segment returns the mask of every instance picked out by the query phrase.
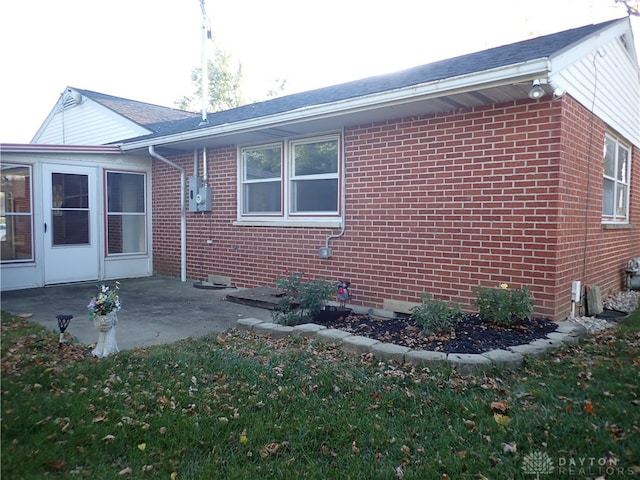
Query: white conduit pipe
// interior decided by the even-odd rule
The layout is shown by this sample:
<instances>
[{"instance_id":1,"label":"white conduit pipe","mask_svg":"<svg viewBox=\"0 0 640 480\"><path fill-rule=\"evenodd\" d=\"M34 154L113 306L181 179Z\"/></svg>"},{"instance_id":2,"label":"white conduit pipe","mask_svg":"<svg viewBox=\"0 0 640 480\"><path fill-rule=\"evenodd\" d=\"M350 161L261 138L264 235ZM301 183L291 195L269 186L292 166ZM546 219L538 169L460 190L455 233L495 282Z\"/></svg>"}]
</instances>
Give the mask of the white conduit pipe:
<instances>
[{"instance_id":1,"label":"white conduit pipe","mask_svg":"<svg viewBox=\"0 0 640 480\"><path fill-rule=\"evenodd\" d=\"M186 183L186 176L185 169L170 161L156 152L153 146L148 147L149 154L153 157L175 168L180 171L180 208L181 212L180 227L180 241L181 263L181 281L186 283L186 197L185 193Z\"/></svg>"},{"instance_id":2,"label":"white conduit pipe","mask_svg":"<svg viewBox=\"0 0 640 480\"><path fill-rule=\"evenodd\" d=\"M326 237L325 248L329 248L330 240L342 237L345 233L346 227L346 165L345 142L345 131L343 127L341 137L341 157L342 181L341 185L342 189L341 194L341 221L342 223L340 232L336 234L331 234Z\"/></svg>"},{"instance_id":3,"label":"white conduit pipe","mask_svg":"<svg viewBox=\"0 0 640 480\"><path fill-rule=\"evenodd\" d=\"M208 187L208 165L207 152L207 148L203 146L203 181L204 187Z\"/></svg>"}]
</instances>

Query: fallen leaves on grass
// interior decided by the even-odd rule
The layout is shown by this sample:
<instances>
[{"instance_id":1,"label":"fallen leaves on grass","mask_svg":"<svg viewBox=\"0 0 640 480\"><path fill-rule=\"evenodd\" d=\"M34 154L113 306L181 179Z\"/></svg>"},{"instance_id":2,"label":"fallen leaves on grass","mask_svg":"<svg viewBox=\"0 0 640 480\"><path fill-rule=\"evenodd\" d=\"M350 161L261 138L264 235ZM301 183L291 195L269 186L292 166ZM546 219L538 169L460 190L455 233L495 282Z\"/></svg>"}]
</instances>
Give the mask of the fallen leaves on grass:
<instances>
[{"instance_id":1,"label":"fallen leaves on grass","mask_svg":"<svg viewBox=\"0 0 640 480\"><path fill-rule=\"evenodd\" d=\"M495 413L494 416L495 421L499 425L504 427L510 423L512 419L509 416L497 413Z\"/></svg>"},{"instance_id":2,"label":"fallen leaves on grass","mask_svg":"<svg viewBox=\"0 0 640 480\"><path fill-rule=\"evenodd\" d=\"M133 472L131 468L130 467L126 467L118 472L118 475L123 476L128 476L132 474Z\"/></svg>"},{"instance_id":3,"label":"fallen leaves on grass","mask_svg":"<svg viewBox=\"0 0 640 480\"><path fill-rule=\"evenodd\" d=\"M517 446L515 442L511 442L507 443L502 443L502 447L503 453L516 453L517 451Z\"/></svg>"},{"instance_id":4,"label":"fallen leaves on grass","mask_svg":"<svg viewBox=\"0 0 640 480\"><path fill-rule=\"evenodd\" d=\"M503 413L507 411L508 409L508 405L505 399L500 401L494 402L493 401L490 405L491 410L495 412L495 411Z\"/></svg>"},{"instance_id":5,"label":"fallen leaves on grass","mask_svg":"<svg viewBox=\"0 0 640 480\"><path fill-rule=\"evenodd\" d=\"M584 410L585 412L593 415L594 413L595 415L595 409L591 401L586 400L584 406Z\"/></svg>"},{"instance_id":6,"label":"fallen leaves on grass","mask_svg":"<svg viewBox=\"0 0 640 480\"><path fill-rule=\"evenodd\" d=\"M289 447L289 442L284 441L280 443L274 442L268 444L264 446L260 449L260 454L262 458L266 458L273 455L280 455L284 453Z\"/></svg>"},{"instance_id":7,"label":"fallen leaves on grass","mask_svg":"<svg viewBox=\"0 0 640 480\"><path fill-rule=\"evenodd\" d=\"M44 331L40 334L32 334L21 338L9 347L2 349L2 361L0 367L2 374L19 375L32 368L41 368L47 372L58 372L72 364L90 357L90 349L83 345L70 342L59 344L59 334ZM2 325L3 331L15 325L6 326Z\"/></svg>"}]
</instances>

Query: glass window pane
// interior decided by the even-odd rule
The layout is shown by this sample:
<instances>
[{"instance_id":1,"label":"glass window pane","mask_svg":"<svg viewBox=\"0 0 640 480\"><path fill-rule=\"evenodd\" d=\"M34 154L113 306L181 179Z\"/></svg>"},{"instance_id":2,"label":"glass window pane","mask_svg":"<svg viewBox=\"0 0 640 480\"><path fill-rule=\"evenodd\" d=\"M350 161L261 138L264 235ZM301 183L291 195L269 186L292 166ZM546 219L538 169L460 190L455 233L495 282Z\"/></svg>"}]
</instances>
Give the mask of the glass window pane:
<instances>
[{"instance_id":1,"label":"glass window pane","mask_svg":"<svg viewBox=\"0 0 640 480\"><path fill-rule=\"evenodd\" d=\"M322 174L337 173L338 169L338 144L337 140L326 141L300 144L295 144L293 148L294 154L294 176Z\"/></svg>"},{"instance_id":2,"label":"glass window pane","mask_svg":"<svg viewBox=\"0 0 640 480\"><path fill-rule=\"evenodd\" d=\"M52 233L53 245L68 245L89 244L89 210L58 210L53 212L52 225L53 229Z\"/></svg>"},{"instance_id":3,"label":"glass window pane","mask_svg":"<svg viewBox=\"0 0 640 480\"><path fill-rule=\"evenodd\" d=\"M89 208L88 199L88 176L80 174L52 173L53 208Z\"/></svg>"},{"instance_id":4,"label":"glass window pane","mask_svg":"<svg viewBox=\"0 0 640 480\"><path fill-rule=\"evenodd\" d=\"M7 213L31 213L31 180L30 167L18 165L4 164L1 167L1 176L2 180L1 184L0 211L0 215Z\"/></svg>"},{"instance_id":5,"label":"glass window pane","mask_svg":"<svg viewBox=\"0 0 640 480\"><path fill-rule=\"evenodd\" d=\"M31 205L32 178L30 166L11 164L1 164L0 213L0 257L3 262L33 260L33 241Z\"/></svg>"},{"instance_id":6,"label":"glass window pane","mask_svg":"<svg viewBox=\"0 0 640 480\"><path fill-rule=\"evenodd\" d=\"M280 145L260 148L243 150L244 166L244 180L256 180L276 178L280 178L282 165L282 148Z\"/></svg>"},{"instance_id":7,"label":"glass window pane","mask_svg":"<svg viewBox=\"0 0 640 480\"><path fill-rule=\"evenodd\" d=\"M146 224L145 189L145 174L139 173L107 172L107 254L145 253L146 249L147 230Z\"/></svg>"},{"instance_id":8,"label":"glass window pane","mask_svg":"<svg viewBox=\"0 0 640 480\"><path fill-rule=\"evenodd\" d=\"M627 185L618 184L617 191L616 213L616 215L621 216L626 216L627 194Z\"/></svg>"},{"instance_id":9,"label":"glass window pane","mask_svg":"<svg viewBox=\"0 0 640 480\"><path fill-rule=\"evenodd\" d=\"M293 191L292 194L293 212L297 213L306 212L337 212L338 206L338 179L323 179L321 180L297 180L292 182Z\"/></svg>"},{"instance_id":10,"label":"glass window pane","mask_svg":"<svg viewBox=\"0 0 640 480\"><path fill-rule=\"evenodd\" d=\"M617 179L620 181L625 183L627 182L628 160L629 153L627 149L621 146L618 150L618 158Z\"/></svg>"},{"instance_id":11,"label":"glass window pane","mask_svg":"<svg viewBox=\"0 0 640 480\"><path fill-rule=\"evenodd\" d=\"M1 255L2 261L9 261L32 260L33 256L32 239L32 224L30 215L11 215L6 218L6 223L2 224L2 228L0 232L1 242Z\"/></svg>"},{"instance_id":12,"label":"glass window pane","mask_svg":"<svg viewBox=\"0 0 640 480\"><path fill-rule=\"evenodd\" d=\"M244 213L281 213L281 181L269 182L249 183L244 185L244 201L243 203Z\"/></svg>"},{"instance_id":13,"label":"glass window pane","mask_svg":"<svg viewBox=\"0 0 640 480\"><path fill-rule=\"evenodd\" d=\"M615 188L615 184L612 180L604 179L603 186L603 204L602 213L605 215L614 215L614 202Z\"/></svg>"},{"instance_id":14,"label":"glass window pane","mask_svg":"<svg viewBox=\"0 0 640 480\"><path fill-rule=\"evenodd\" d=\"M134 212L143 213L145 210L145 178L144 174L137 174L109 172L107 175L108 203L108 212L112 213L117 212L126 212L130 213Z\"/></svg>"},{"instance_id":15,"label":"glass window pane","mask_svg":"<svg viewBox=\"0 0 640 480\"><path fill-rule=\"evenodd\" d=\"M616 144L615 140L612 138L607 136L605 139L605 146L604 169L604 175L606 176L615 178L615 168Z\"/></svg>"},{"instance_id":16,"label":"glass window pane","mask_svg":"<svg viewBox=\"0 0 640 480\"><path fill-rule=\"evenodd\" d=\"M108 254L137 253L146 251L145 240L146 242L146 224L144 215L109 215L107 222L107 236L108 240L107 251Z\"/></svg>"}]
</instances>

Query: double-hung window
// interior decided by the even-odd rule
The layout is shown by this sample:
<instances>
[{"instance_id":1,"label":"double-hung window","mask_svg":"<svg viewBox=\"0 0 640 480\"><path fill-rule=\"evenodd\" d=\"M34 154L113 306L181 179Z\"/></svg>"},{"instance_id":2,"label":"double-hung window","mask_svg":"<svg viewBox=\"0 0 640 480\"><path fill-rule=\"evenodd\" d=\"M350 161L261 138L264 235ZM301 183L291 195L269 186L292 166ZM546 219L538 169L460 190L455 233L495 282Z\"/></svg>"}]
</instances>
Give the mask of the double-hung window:
<instances>
[{"instance_id":1,"label":"double-hung window","mask_svg":"<svg viewBox=\"0 0 640 480\"><path fill-rule=\"evenodd\" d=\"M603 222L628 222L629 191L630 179L630 148L614 136L607 134L605 140L603 178L603 195L602 214Z\"/></svg>"},{"instance_id":2,"label":"double-hung window","mask_svg":"<svg viewBox=\"0 0 640 480\"><path fill-rule=\"evenodd\" d=\"M2 263L32 261L34 260L33 240L32 177L32 168L28 165L2 163L1 168L0 213L0 256Z\"/></svg>"},{"instance_id":3,"label":"double-hung window","mask_svg":"<svg viewBox=\"0 0 640 480\"><path fill-rule=\"evenodd\" d=\"M146 177L144 173L131 173L110 171L106 173L107 197L107 255L145 253L147 241L146 229L147 221L146 214L145 189Z\"/></svg>"},{"instance_id":4,"label":"double-hung window","mask_svg":"<svg viewBox=\"0 0 640 480\"><path fill-rule=\"evenodd\" d=\"M242 221L287 221L291 223L298 221L321 221L325 219L335 220L339 215L340 175L341 175L340 144L338 134L319 137L290 140L269 144L240 148L239 218Z\"/></svg>"}]
</instances>

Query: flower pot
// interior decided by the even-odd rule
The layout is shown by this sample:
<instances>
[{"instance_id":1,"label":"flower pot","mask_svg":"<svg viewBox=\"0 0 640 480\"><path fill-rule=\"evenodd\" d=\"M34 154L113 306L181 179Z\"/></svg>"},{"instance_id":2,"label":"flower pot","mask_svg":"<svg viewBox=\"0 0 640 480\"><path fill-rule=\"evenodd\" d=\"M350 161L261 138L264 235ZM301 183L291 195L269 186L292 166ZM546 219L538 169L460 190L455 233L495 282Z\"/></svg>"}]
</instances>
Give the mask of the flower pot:
<instances>
[{"instance_id":1,"label":"flower pot","mask_svg":"<svg viewBox=\"0 0 640 480\"><path fill-rule=\"evenodd\" d=\"M96 329L100 332L106 332L116 325L118 320L116 311L109 313L105 315L94 315L94 325Z\"/></svg>"},{"instance_id":2,"label":"flower pot","mask_svg":"<svg viewBox=\"0 0 640 480\"><path fill-rule=\"evenodd\" d=\"M313 318L314 322L321 324L325 322L330 322L338 320L340 318L346 318L352 313L352 309L348 308L343 308L335 306L328 306L323 307L320 311L314 313Z\"/></svg>"},{"instance_id":3,"label":"flower pot","mask_svg":"<svg viewBox=\"0 0 640 480\"><path fill-rule=\"evenodd\" d=\"M115 327L118 321L116 310L105 315L94 315L94 325L100 334L95 348L92 352L92 355L96 357L106 357L112 354L120 352L115 338L116 331Z\"/></svg>"}]
</instances>

